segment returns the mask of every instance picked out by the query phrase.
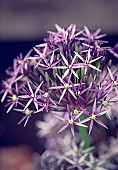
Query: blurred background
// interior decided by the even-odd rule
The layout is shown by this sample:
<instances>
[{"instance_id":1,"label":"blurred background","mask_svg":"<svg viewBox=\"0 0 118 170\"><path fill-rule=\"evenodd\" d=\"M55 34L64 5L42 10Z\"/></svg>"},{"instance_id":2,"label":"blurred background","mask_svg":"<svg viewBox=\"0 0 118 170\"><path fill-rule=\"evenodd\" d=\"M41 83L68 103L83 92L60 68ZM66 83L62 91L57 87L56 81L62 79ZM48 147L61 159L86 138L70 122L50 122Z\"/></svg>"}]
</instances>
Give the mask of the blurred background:
<instances>
[{"instance_id":1,"label":"blurred background","mask_svg":"<svg viewBox=\"0 0 118 170\"><path fill-rule=\"evenodd\" d=\"M0 3L0 56L1 60L0 65L0 80L4 79L5 75L5 69L10 66L12 66L13 59L21 52L25 55L33 46L42 42L43 38L47 35L46 31L50 30L54 31L55 29L54 24L56 23L63 27L67 27L70 23L76 24L78 28L82 29L85 24L92 29L101 28L103 32L108 34L108 37L106 39L110 41L110 45L114 46L118 40L118 0L88 0L90 1L82 0L58 0L60 1L52 0L1 0ZM21 125L17 127L17 123L21 117L19 113L13 112L6 114L5 111L4 106L0 104L0 163L3 162L5 163L7 156L11 155L11 153L17 158L15 152L19 153L21 156L21 163L22 163L24 159L22 156L26 154L25 161L26 165L31 161L32 157L32 152L39 151L37 152L42 152L44 148L40 147L42 142L36 136L37 130L35 126L35 121L38 120L38 115L34 116L29 122L28 126L24 127ZM11 163L10 160L7 168L0 164L0 170L19 170L15 167L15 160L11 159ZM14 165L15 169L10 169L10 163ZM30 170L29 167L25 166L23 170ZM17 159L16 163L17 164Z\"/></svg>"},{"instance_id":2,"label":"blurred background","mask_svg":"<svg viewBox=\"0 0 118 170\"><path fill-rule=\"evenodd\" d=\"M61 26L67 26L71 23L77 24L78 28L83 28L83 25L91 26L89 27L95 29L99 27L104 31L102 32L106 32L110 34L117 34L118 26L117 13L118 15L118 1L116 0L110 1L112 0L91 0L88 2L85 0L62 0L58 1L52 0L23 0L19 1L11 0L1 0L0 11L0 22L1 27L0 32L0 39L4 41L7 40L13 41L18 40L24 41L29 40L38 40L43 37L44 37L47 30L53 30L54 28L54 24L57 23Z\"/></svg>"}]
</instances>

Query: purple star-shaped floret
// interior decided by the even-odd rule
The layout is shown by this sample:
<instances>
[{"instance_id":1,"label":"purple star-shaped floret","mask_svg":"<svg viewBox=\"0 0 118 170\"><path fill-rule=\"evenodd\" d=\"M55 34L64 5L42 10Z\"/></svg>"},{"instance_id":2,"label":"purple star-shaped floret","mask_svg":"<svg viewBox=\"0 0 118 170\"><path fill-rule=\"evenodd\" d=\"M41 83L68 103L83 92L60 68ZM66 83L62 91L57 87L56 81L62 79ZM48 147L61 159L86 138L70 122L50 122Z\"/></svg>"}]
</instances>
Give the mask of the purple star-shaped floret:
<instances>
[{"instance_id":1,"label":"purple star-shaped floret","mask_svg":"<svg viewBox=\"0 0 118 170\"><path fill-rule=\"evenodd\" d=\"M66 92L69 91L70 94L76 99L77 99L74 93L71 89L73 86L77 86L80 84L73 84L70 80L71 74L70 77L69 76L68 81L66 82L57 74L56 74L62 84L63 85L52 87L49 88L52 89L64 89L60 98L59 101L60 102L63 98Z\"/></svg>"},{"instance_id":2,"label":"purple star-shaped floret","mask_svg":"<svg viewBox=\"0 0 118 170\"><path fill-rule=\"evenodd\" d=\"M83 63L81 63L81 67L82 65L85 69L85 75L87 72L88 67L89 67L100 72L102 70L100 70L96 67L93 65L91 64L93 63L103 57L103 56L98 57L94 59L91 59L90 47L88 50L88 53L85 60L81 55L76 52L75 53L78 57Z\"/></svg>"},{"instance_id":3,"label":"purple star-shaped floret","mask_svg":"<svg viewBox=\"0 0 118 170\"><path fill-rule=\"evenodd\" d=\"M64 65L62 66L57 66L53 68L61 69L65 69L63 70L67 69L66 70L63 76L62 77L63 80L68 74L72 74L71 75L73 74L78 80L79 78L75 71L73 70L75 69L79 69L77 68L85 67L79 63L76 63L75 65L75 63L77 56L77 55L74 56L71 62L68 62L68 61L65 56L61 53L62 61L63 59Z\"/></svg>"},{"instance_id":4,"label":"purple star-shaped floret","mask_svg":"<svg viewBox=\"0 0 118 170\"><path fill-rule=\"evenodd\" d=\"M35 92L33 90L29 82L27 82L28 88L29 89L24 88L23 90L25 94L23 95L18 96L23 99L29 99L29 100L26 105L25 104L24 110L26 110L32 102L33 102L36 108L36 110L38 110L37 97L38 97L37 92L38 94L39 90L43 83L43 80L36 89Z\"/></svg>"},{"instance_id":5,"label":"purple star-shaped floret","mask_svg":"<svg viewBox=\"0 0 118 170\"><path fill-rule=\"evenodd\" d=\"M91 88L90 91L96 92L98 96L98 98L102 96L104 94L110 93L112 89L112 87L110 85L110 81L109 81L101 76L99 79L98 83L97 84L94 80L93 83L95 88Z\"/></svg>"},{"instance_id":6,"label":"purple star-shaped floret","mask_svg":"<svg viewBox=\"0 0 118 170\"><path fill-rule=\"evenodd\" d=\"M112 88L113 86L118 96L118 76L116 74L114 77L110 69L108 67L108 71L111 79L112 84Z\"/></svg>"},{"instance_id":7,"label":"purple star-shaped floret","mask_svg":"<svg viewBox=\"0 0 118 170\"><path fill-rule=\"evenodd\" d=\"M103 38L103 37L107 35L105 34L103 34L99 35L101 31L101 29L99 28L95 31L90 31L87 26L84 26L84 32L82 34L84 37L79 38L79 40L82 40L88 43L95 42L93 41L98 40L101 42L105 42L107 41L100 40L99 39Z\"/></svg>"},{"instance_id":8,"label":"purple star-shaped floret","mask_svg":"<svg viewBox=\"0 0 118 170\"><path fill-rule=\"evenodd\" d=\"M105 124L104 123L100 121L99 117L107 113L106 109L105 111L102 111L98 113L96 113L96 97L93 104L92 113L86 112L86 113L89 117L81 121L81 123L83 123L89 121L90 121L89 132L89 136L91 132L93 127L94 121L98 123L100 125L106 128L107 128Z\"/></svg>"},{"instance_id":9,"label":"purple star-shaped floret","mask_svg":"<svg viewBox=\"0 0 118 170\"><path fill-rule=\"evenodd\" d=\"M72 114L72 112L71 112L68 104L67 103L67 108L68 118L63 118L56 115L54 115L55 117L67 123L56 133L60 133L61 132L69 126L71 130L73 137L75 137L74 132L74 125L85 127L88 127L80 122L82 121L78 122L75 121L82 115L83 111L82 111L77 114L78 115L74 117Z\"/></svg>"},{"instance_id":10,"label":"purple star-shaped floret","mask_svg":"<svg viewBox=\"0 0 118 170\"><path fill-rule=\"evenodd\" d=\"M22 106L24 105L20 102L19 101L19 97L18 96L19 90L17 82L15 84L15 89L14 89L11 91L9 97L8 95L7 104L6 103L5 107L8 107L7 112L7 113L11 111L11 109L15 106L16 108L18 104Z\"/></svg>"},{"instance_id":11,"label":"purple star-shaped floret","mask_svg":"<svg viewBox=\"0 0 118 170\"><path fill-rule=\"evenodd\" d=\"M24 117L19 121L18 125L20 125L25 119L24 127L25 127L29 119L32 115L34 112L34 110L30 110L28 107L27 109L23 110L25 109L13 109L16 111L20 112L24 114Z\"/></svg>"}]
</instances>

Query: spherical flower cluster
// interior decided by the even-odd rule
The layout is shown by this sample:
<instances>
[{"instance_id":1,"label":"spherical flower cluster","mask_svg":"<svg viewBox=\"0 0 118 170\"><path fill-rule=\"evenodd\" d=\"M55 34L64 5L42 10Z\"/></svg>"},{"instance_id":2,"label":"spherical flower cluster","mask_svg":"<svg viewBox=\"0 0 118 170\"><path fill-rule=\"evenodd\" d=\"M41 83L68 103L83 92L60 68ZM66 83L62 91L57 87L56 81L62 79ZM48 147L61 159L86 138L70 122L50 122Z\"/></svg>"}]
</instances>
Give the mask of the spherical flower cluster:
<instances>
[{"instance_id":1,"label":"spherical flower cluster","mask_svg":"<svg viewBox=\"0 0 118 170\"><path fill-rule=\"evenodd\" d=\"M57 32L48 31L48 36L44 39L44 43L37 45L30 50L24 58L22 54L15 59L14 58L13 67L10 69L6 70L7 78L3 82L3 88L1 92L3 95L1 101L2 103L7 97L7 113L13 109L21 113L25 116L20 120L19 124L25 120L24 126L26 125L30 117L31 117L36 113L40 113L39 116L40 117L41 112L49 112L53 118L54 116L65 124L58 132L58 133L62 131L69 127L74 138L75 134L75 127L80 126L84 128L88 128L89 135L93 128L94 123L97 123L107 129L106 125L100 120L101 115L106 115L111 119L111 108L118 100L113 101L115 97L118 96L118 68L116 65L116 71L112 73L111 65L106 62L110 53L114 54L113 48L106 46L106 41L102 40L105 34L100 34L100 28L95 31L91 31L85 26L83 30L79 31L76 29L76 25L70 25L67 29L59 27L56 23ZM116 61L118 55L116 51L115 53ZM105 70L106 74L102 74Z\"/></svg>"}]
</instances>

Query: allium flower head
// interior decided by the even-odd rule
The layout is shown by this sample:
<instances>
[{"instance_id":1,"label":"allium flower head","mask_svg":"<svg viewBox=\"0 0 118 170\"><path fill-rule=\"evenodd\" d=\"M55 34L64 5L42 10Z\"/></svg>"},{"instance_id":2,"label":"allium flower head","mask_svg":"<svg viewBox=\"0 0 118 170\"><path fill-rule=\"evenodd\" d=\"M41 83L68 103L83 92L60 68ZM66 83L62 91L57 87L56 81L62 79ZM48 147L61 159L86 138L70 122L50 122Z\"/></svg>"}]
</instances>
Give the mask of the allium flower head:
<instances>
[{"instance_id":1,"label":"allium flower head","mask_svg":"<svg viewBox=\"0 0 118 170\"><path fill-rule=\"evenodd\" d=\"M99 120L100 116L108 114L108 109L105 108L109 105L111 111L111 107L109 97L112 92L114 96L118 96L118 68L115 69L115 74L111 67L112 62L106 63L110 53L114 54L113 49L110 47L105 45L106 41L102 40L106 34L100 34L101 29L97 29L96 31L92 31L86 26L81 30L77 29L76 25L72 24L66 28L62 28L56 24L56 32L48 31L48 36L44 39L44 43L37 45L30 50L25 56L21 53L13 62L13 68L11 68L6 71L7 77L3 82L3 89L0 91L3 95L1 101L3 102L8 95L9 99L7 101L9 106L7 112L9 112L12 108L24 114L24 116L21 122L26 119L25 126L28 119L33 115L40 113L39 118L43 111L45 114L49 113L53 118L54 114L60 123L62 121L65 125L58 131L60 132L69 127L74 138L77 127L81 126L86 127L90 122L89 131L89 135L91 132L93 127L93 123L96 122L106 128L107 128L105 124ZM105 70L107 72L105 77L102 75ZM102 107L99 111L98 107L102 104Z\"/></svg>"}]
</instances>

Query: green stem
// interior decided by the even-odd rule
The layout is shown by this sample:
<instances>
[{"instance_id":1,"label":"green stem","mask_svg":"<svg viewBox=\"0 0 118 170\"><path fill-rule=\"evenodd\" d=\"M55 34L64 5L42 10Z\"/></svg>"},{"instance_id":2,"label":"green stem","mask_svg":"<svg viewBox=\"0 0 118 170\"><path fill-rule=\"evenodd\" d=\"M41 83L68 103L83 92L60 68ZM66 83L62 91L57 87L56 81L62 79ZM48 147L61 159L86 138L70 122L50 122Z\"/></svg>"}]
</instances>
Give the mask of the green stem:
<instances>
[{"instance_id":1,"label":"green stem","mask_svg":"<svg viewBox=\"0 0 118 170\"><path fill-rule=\"evenodd\" d=\"M87 128L81 127L79 126L78 130L79 128L79 136L81 140L85 142L84 147L84 149L86 149L90 147L90 136L88 135ZM84 115L81 115L80 118L82 121L84 119Z\"/></svg>"}]
</instances>

